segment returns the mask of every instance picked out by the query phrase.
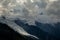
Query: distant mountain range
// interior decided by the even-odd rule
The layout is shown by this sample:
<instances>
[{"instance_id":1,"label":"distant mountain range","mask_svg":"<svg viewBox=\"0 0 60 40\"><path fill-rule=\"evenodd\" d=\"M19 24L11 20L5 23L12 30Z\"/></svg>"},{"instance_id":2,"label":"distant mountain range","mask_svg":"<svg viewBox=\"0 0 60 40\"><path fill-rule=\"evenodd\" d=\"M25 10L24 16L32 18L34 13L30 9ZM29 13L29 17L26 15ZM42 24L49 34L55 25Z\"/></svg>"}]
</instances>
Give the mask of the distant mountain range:
<instances>
[{"instance_id":1,"label":"distant mountain range","mask_svg":"<svg viewBox=\"0 0 60 40\"><path fill-rule=\"evenodd\" d=\"M49 24L44 24L36 21L35 24L37 25L29 25L27 22L26 24L21 20L15 20L15 23L22 27L23 29L24 27L24 31L25 30L29 33L38 37L39 39L40 40L60 40L60 23L57 23L53 25ZM17 40L15 39L20 40L38 40L30 37L28 37L19 35L19 34L12 29L7 26L6 24L0 23L0 39L2 40L6 40L4 39L9 40Z\"/></svg>"},{"instance_id":2,"label":"distant mountain range","mask_svg":"<svg viewBox=\"0 0 60 40\"><path fill-rule=\"evenodd\" d=\"M35 24L37 25L29 25L28 23L24 24L25 23L21 20L16 20L15 23L16 23L20 26L21 26L29 33L38 37L39 39L40 40L60 40L60 23L57 23L53 25L49 24L44 24L36 21Z\"/></svg>"}]
</instances>

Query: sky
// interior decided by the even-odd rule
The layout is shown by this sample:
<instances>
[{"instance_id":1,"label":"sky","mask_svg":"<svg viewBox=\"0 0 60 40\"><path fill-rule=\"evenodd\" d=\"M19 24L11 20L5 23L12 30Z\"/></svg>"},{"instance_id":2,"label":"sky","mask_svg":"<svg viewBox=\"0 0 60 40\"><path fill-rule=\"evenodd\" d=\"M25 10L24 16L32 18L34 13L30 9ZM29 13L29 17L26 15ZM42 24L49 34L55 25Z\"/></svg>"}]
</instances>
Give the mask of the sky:
<instances>
[{"instance_id":1,"label":"sky","mask_svg":"<svg viewBox=\"0 0 60 40\"><path fill-rule=\"evenodd\" d=\"M0 17L3 16L7 17L6 18L6 19L13 20L20 19L21 20L25 20L26 22L24 23L27 23L31 25L35 25L35 21L37 21L43 23L48 23L53 24L59 22L60 22L60 10L59 12L60 8L60 0L0 0Z\"/></svg>"}]
</instances>

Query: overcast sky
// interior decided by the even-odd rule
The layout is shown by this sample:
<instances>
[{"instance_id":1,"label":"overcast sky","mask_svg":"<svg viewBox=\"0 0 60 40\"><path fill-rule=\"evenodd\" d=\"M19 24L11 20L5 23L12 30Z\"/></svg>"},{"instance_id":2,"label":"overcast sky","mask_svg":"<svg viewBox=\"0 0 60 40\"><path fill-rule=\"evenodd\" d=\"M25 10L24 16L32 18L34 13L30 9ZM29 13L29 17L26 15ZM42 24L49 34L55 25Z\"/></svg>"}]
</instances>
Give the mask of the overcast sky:
<instances>
[{"instance_id":1,"label":"overcast sky","mask_svg":"<svg viewBox=\"0 0 60 40\"><path fill-rule=\"evenodd\" d=\"M36 21L43 23L55 23L60 22L60 1L58 0L0 0L0 16L4 15L7 19L12 20L16 20L18 18L22 20L26 20L26 23L33 24L35 24L35 20Z\"/></svg>"}]
</instances>

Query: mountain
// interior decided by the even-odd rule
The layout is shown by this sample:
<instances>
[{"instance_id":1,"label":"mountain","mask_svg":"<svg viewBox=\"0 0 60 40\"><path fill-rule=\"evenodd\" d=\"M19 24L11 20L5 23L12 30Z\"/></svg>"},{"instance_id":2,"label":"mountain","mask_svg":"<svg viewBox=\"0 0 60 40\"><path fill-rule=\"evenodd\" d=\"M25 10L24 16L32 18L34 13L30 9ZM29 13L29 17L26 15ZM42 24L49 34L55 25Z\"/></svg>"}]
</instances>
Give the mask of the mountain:
<instances>
[{"instance_id":1,"label":"mountain","mask_svg":"<svg viewBox=\"0 0 60 40\"><path fill-rule=\"evenodd\" d=\"M36 39L31 37L23 36L13 30L14 29L8 28L10 27L6 24L0 23L0 40L60 40L60 23L56 23L53 25L45 23L46 24L38 22L36 20L35 24L37 25L29 25L28 23L24 23L24 21L20 20L15 20L15 23L20 26L26 31L30 34L31 34L39 38L40 39Z\"/></svg>"},{"instance_id":2,"label":"mountain","mask_svg":"<svg viewBox=\"0 0 60 40\"><path fill-rule=\"evenodd\" d=\"M25 36L23 36L21 35L16 32L12 29L6 24L0 23L0 40L36 40L29 37Z\"/></svg>"},{"instance_id":3,"label":"mountain","mask_svg":"<svg viewBox=\"0 0 60 40\"><path fill-rule=\"evenodd\" d=\"M42 30L48 33L47 34L45 37L47 37L47 40L60 40L60 23L59 22L54 24L54 25L49 24L45 24L37 22L36 23L37 27L38 27ZM44 32L44 34L45 34L45 33Z\"/></svg>"},{"instance_id":4,"label":"mountain","mask_svg":"<svg viewBox=\"0 0 60 40\"><path fill-rule=\"evenodd\" d=\"M60 30L59 26L60 28L60 23L58 23L54 24L54 26L50 24L45 23L47 24L41 23L36 21L35 24L37 25L29 25L27 22L25 25L24 21L20 20L17 20L14 22L20 26L22 26L22 28L23 28L29 33L38 37L39 39L40 40L60 40L60 32L59 28Z\"/></svg>"}]
</instances>

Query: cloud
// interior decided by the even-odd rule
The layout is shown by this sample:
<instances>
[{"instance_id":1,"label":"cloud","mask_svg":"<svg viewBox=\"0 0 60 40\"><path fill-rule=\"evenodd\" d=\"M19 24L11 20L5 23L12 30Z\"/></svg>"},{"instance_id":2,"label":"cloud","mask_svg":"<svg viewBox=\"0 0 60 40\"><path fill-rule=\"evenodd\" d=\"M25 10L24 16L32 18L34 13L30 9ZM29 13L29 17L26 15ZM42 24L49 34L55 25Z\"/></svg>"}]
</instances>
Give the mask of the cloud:
<instances>
[{"instance_id":1,"label":"cloud","mask_svg":"<svg viewBox=\"0 0 60 40\"><path fill-rule=\"evenodd\" d=\"M12 0L7 0L1 3L0 4L1 5L3 6L0 8L4 8L4 12L2 9L3 13L3 14L6 18L7 19L12 20L16 20L18 18L22 20L25 20L27 24L28 22L31 26L32 24L35 25L35 21L37 21L43 23L55 23L60 22L59 19L60 21L60 1L58 0L52 0L54 1L50 0L25 0L23 1L19 0L20 1L21 2L17 2L18 0L15 0L16 1ZM32 1L33 1L33 2L32 3ZM22 2L23 2L23 3L22 4ZM6 9L6 10L5 11L5 9ZM1 13L0 12L0 14L1 14Z\"/></svg>"}]
</instances>

